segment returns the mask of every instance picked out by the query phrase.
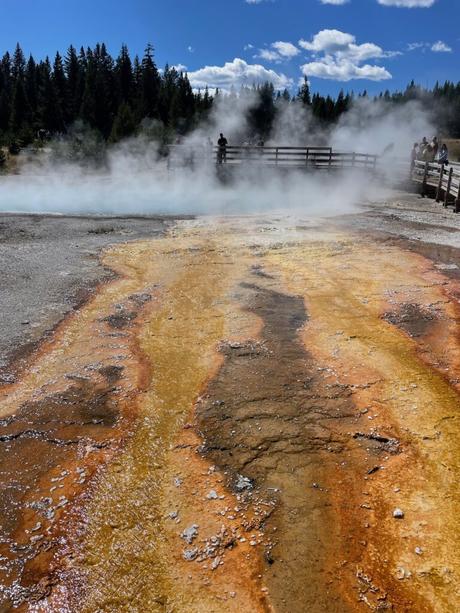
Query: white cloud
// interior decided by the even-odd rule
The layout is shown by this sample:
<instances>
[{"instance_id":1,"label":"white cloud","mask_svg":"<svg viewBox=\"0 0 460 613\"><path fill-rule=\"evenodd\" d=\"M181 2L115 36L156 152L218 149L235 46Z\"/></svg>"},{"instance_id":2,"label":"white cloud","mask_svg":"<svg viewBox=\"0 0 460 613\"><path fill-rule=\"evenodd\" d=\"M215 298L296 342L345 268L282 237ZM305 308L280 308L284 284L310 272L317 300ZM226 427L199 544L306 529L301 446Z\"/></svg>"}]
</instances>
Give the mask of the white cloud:
<instances>
[{"instance_id":1,"label":"white cloud","mask_svg":"<svg viewBox=\"0 0 460 613\"><path fill-rule=\"evenodd\" d=\"M392 75L384 67L366 64L361 66L349 60L337 60L332 57L328 56L320 60L304 64L301 68L304 75L340 81L349 81L353 79L363 79L375 81L379 81L392 78Z\"/></svg>"},{"instance_id":2,"label":"white cloud","mask_svg":"<svg viewBox=\"0 0 460 613\"><path fill-rule=\"evenodd\" d=\"M273 83L275 89L281 89L292 86L292 80L282 73L266 68L260 64L249 64L241 58L235 58L232 62L228 62L221 66L206 66L198 70L187 73L193 88L218 88L222 90L228 91L233 87L238 90L242 85L249 86L261 84L267 81Z\"/></svg>"},{"instance_id":3,"label":"white cloud","mask_svg":"<svg viewBox=\"0 0 460 613\"><path fill-rule=\"evenodd\" d=\"M323 4L336 5L343 5L349 2L351 0L321 0L319 1Z\"/></svg>"},{"instance_id":4,"label":"white cloud","mask_svg":"<svg viewBox=\"0 0 460 613\"><path fill-rule=\"evenodd\" d=\"M425 48L427 45L427 43L421 42L415 42L413 43L409 43L407 47L409 51L412 51Z\"/></svg>"},{"instance_id":5,"label":"white cloud","mask_svg":"<svg viewBox=\"0 0 460 613\"><path fill-rule=\"evenodd\" d=\"M270 49L260 49L258 53L253 57L258 58L260 58L269 61L279 61L281 60L281 56L275 51Z\"/></svg>"},{"instance_id":6,"label":"white cloud","mask_svg":"<svg viewBox=\"0 0 460 613\"><path fill-rule=\"evenodd\" d=\"M251 50L255 47L251 44L249 43L245 45L244 48L245 51L250 50Z\"/></svg>"},{"instance_id":7,"label":"white cloud","mask_svg":"<svg viewBox=\"0 0 460 613\"><path fill-rule=\"evenodd\" d=\"M299 40L299 46L306 50L316 52L334 52L345 48L356 41L355 36L333 29L325 29L317 33L313 38L311 42L303 40L304 39Z\"/></svg>"},{"instance_id":8,"label":"white cloud","mask_svg":"<svg viewBox=\"0 0 460 613\"><path fill-rule=\"evenodd\" d=\"M311 53L314 61L304 64L301 68L304 74L321 78L348 81L352 79L365 79L377 81L391 78L391 74L384 67L362 63L371 59L381 59L395 56L399 52L386 52L378 45L368 42L361 44L356 44L356 37L352 34L333 29L325 29L314 35L311 41L300 40L298 45Z\"/></svg>"},{"instance_id":9,"label":"white cloud","mask_svg":"<svg viewBox=\"0 0 460 613\"><path fill-rule=\"evenodd\" d=\"M431 50L434 52L452 52L452 48L445 43L443 41L439 40L431 46Z\"/></svg>"},{"instance_id":10,"label":"white cloud","mask_svg":"<svg viewBox=\"0 0 460 613\"><path fill-rule=\"evenodd\" d=\"M272 43L271 47L275 49L278 52L280 56L288 58L294 57L300 53L299 49L294 45L289 42L277 41Z\"/></svg>"},{"instance_id":11,"label":"white cloud","mask_svg":"<svg viewBox=\"0 0 460 613\"><path fill-rule=\"evenodd\" d=\"M406 48L410 51L414 51L421 50L424 54L426 51L439 52L452 52L452 48L447 44L440 40L434 43L426 42L419 42L409 43Z\"/></svg>"},{"instance_id":12,"label":"white cloud","mask_svg":"<svg viewBox=\"0 0 460 613\"><path fill-rule=\"evenodd\" d=\"M296 46L289 42L277 41L270 45L270 48L259 49L258 53L253 57L263 59L267 61L278 62L289 60L298 55L300 51Z\"/></svg>"},{"instance_id":13,"label":"white cloud","mask_svg":"<svg viewBox=\"0 0 460 613\"><path fill-rule=\"evenodd\" d=\"M406 8L428 8L434 5L437 0L377 0L380 5L386 6L390 6Z\"/></svg>"}]
</instances>

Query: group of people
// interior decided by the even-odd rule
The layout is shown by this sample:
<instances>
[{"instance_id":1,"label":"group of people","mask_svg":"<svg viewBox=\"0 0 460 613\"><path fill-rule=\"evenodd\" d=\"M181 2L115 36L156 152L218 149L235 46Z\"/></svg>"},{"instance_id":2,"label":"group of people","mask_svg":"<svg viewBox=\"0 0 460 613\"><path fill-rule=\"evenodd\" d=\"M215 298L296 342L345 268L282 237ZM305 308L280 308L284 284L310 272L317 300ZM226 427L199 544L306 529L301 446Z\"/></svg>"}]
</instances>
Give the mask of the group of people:
<instances>
[{"instance_id":1,"label":"group of people","mask_svg":"<svg viewBox=\"0 0 460 613\"><path fill-rule=\"evenodd\" d=\"M444 143L440 146L437 138L435 135L430 142L429 142L425 136L420 143L414 143L414 145L411 154L411 168L415 166L415 161L433 162L437 162L440 164L448 164L448 149L446 144Z\"/></svg>"}]
</instances>

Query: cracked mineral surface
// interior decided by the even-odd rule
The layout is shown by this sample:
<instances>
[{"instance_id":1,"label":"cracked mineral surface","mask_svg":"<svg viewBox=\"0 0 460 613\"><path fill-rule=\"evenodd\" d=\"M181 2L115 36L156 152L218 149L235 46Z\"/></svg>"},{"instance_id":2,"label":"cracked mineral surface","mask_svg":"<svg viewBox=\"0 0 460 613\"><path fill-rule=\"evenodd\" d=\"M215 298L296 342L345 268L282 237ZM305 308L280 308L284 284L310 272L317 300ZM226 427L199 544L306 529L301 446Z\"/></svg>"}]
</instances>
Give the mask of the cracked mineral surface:
<instances>
[{"instance_id":1,"label":"cracked mineral surface","mask_svg":"<svg viewBox=\"0 0 460 613\"><path fill-rule=\"evenodd\" d=\"M52 332L22 357L21 367L0 388L0 611L61 612L211 612L340 613L374 611L453 613L458 610L460 584L459 509L460 420L459 416L460 354L458 335L460 284L460 248L453 214L403 195L353 216L329 219L289 217L202 218L177 222L164 235L110 244L105 233L91 232L91 241L101 234L105 248L100 257L105 281L60 322L56 314Z\"/></svg>"}]
</instances>

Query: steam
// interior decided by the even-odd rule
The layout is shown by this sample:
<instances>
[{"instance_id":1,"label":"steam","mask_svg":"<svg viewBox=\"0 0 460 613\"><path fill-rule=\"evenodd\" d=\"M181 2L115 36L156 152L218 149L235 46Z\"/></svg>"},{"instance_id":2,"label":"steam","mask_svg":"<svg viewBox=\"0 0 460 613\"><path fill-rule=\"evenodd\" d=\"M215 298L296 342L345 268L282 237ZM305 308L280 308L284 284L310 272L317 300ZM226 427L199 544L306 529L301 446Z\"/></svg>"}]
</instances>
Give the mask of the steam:
<instances>
[{"instance_id":1,"label":"steam","mask_svg":"<svg viewBox=\"0 0 460 613\"><path fill-rule=\"evenodd\" d=\"M150 125L144 134L110 147L102 167L89 165L84 147L101 148L94 135L86 133L52 143L48 153L22 160L21 175L0 175L0 210L7 212L116 215L181 214L237 214L279 212L326 215L348 212L360 201L383 195L384 186L348 172L330 174L297 172L293 171L276 173L271 169L246 164L232 173L232 181L224 182L220 180L212 163L168 170L159 142L150 136L155 133L155 125ZM382 159L382 169L391 177L399 159L408 159L413 142L433 135L434 129L416 101L394 108L360 98L333 129L325 130L318 128L308 111L293 105L284 105L277 117L269 144L307 146L331 145L337 151L381 154L386 148L390 150ZM241 144L247 139L248 127L245 118L254 100L247 94L240 97L221 97L213 107L210 117L180 144L204 152L209 138L215 143L220 131L225 134L230 144ZM71 150L75 139L80 145L80 155Z\"/></svg>"}]
</instances>

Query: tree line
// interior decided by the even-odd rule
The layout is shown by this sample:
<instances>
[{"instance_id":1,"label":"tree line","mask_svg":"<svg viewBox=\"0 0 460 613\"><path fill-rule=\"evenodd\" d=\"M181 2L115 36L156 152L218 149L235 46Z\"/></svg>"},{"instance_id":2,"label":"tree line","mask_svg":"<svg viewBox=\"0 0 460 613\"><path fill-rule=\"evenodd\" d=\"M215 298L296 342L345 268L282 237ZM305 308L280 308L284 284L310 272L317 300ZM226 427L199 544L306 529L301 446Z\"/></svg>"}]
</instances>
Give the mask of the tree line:
<instances>
[{"instance_id":1,"label":"tree line","mask_svg":"<svg viewBox=\"0 0 460 613\"><path fill-rule=\"evenodd\" d=\"M135 56L132 60L125 44L115 59L110 55L104 43L97 43L95 47L77 50L71 45L64 56L57 52L52 63L48 57L37 62L31 55L27 60L19 44L12 54L6 52L0 61L0 144L9 146L13 150L32 143L38 136L64 134L78 121L90 128L104 141L115 142L139 132L151 119L165 142L190 131L207 117L219 92L194 91L186 73L169 66L159 71L155 60L153 47L149 44L142 57ZM255 96L255 101L249 110L247 119L252 133L267 139L281 105L300 105L308 109L317 122L326 126L335 123L354 103L355 93L341 91L336 98L311 92L307 78L294 95L287 90L277 92L270 83L242 89L238 96L251 91ZM387 90L371 100L395 106L416 98L432 114L436 124L445 135L460 137L460 83L437 84L432 90L421 88L412 81L404 91L391 93ZM356 97L369 97L365 90Z\"/></svg>"},{"instance_id":2,"label":"tree line","mask_svg":"<svg viewBox=\"0 0 460 613\"><path fill-rule=\"evenodd\" d=\"M195 126L211 108L212 98L206 91L194 93L186 74L168 66L160 72L156 64L152 45L148 45L142 58L136 56L132 62L127 47L123 45L118 56L114 60L103 42L91 48L77 50L71 45L64 57L57 53L52 64L48 57L38 62L31 56L27 60L19 44L13 53L6 52L0 62L0 139L4 144L19 140L22 145L32 142L40 130L52 134L64 133L79 119L108 141L117 141L134 133L145 120L154 119L174 132L185 133Z\"/></svg>"}]
</instances>

